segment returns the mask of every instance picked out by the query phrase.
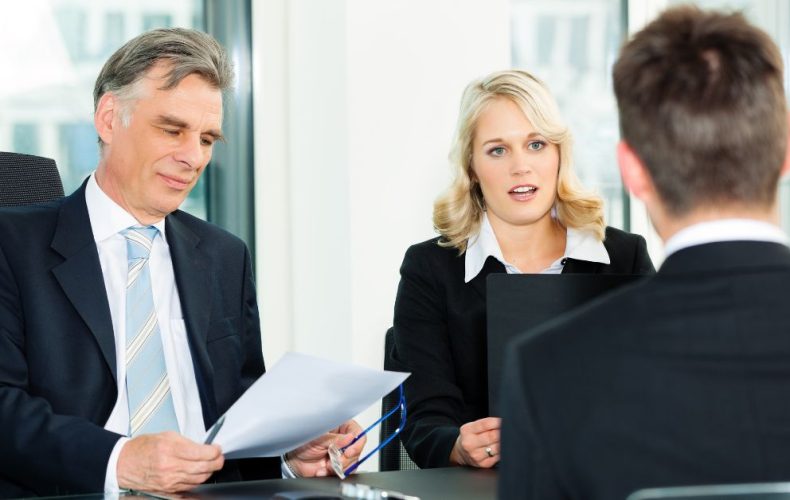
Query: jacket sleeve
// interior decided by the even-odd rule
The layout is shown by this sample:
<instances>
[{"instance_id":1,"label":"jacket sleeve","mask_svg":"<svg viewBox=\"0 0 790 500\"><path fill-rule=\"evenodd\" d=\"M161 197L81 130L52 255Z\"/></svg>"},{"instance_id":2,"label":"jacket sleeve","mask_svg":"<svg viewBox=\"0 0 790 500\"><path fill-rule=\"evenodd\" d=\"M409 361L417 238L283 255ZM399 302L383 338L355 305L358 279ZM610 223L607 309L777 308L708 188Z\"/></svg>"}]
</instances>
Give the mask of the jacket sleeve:
<instances>
[{"instance_id":1,"label":"jacket sleeve","mask_svg":"<svg viewBox=\"0 0 790 500\"><path fill-rule=\"evenodd\" d=\"M59 494L103 491L106 468L113 447L120 436L81 417L56 414L45 399L31 395L25 350L37 348L26 343L23 309L15 277L3 249L0 244L0 430L0 496L9 496L27 490L42 494Z\"/></svg>"},{"instance_id":2,"label":"jacket sleeve","mask_svg":"<svg viewBox=\"0 0 790 500\"><path fill-rule=\"evenodd\" d=\"M238 398L261 376L265 373L265 367L262 351L262 344L259 312L257 302L251 258L248 248L244 245L242 288L240 305L243 326L242 339L244 358L238 383ZM211 481L221 481L256 480L281 478L280 459L276 457L263 457L242 459L228 460L223 470L218 472L212 477ZM239 477L233 474L238 469Z\"/></svg>"},{"instance_id":3,"label":"jacket sleeve","mask_svg":"<svg viewBox=\"0 0 790 500\"><path fill-rule=\"evenodd\" d=\"M645 238L638 234L630 233L607 226L604 244L611 260L611 264L603 268L605 273L645 275L651 275L655 273L655 269L648 252Z\"/></svg>"},{"instance_id":4,"label":"jacket sleeve","mask_svg":"<svg viewBox=\"0 0 790 500\"><path fill-rule=\"evenodd\" d=\"M648 252L645 239L640 235L634 235L636 239L636 244L632 274L651 275L655 273L655 269Z\"/></svg>"},{"instance_id":5,"label":"jacket sleeve","mask_svg":"<svg viewBox=\"0 0 790 500\"><path fill-rule=\"evenodd\" d=\"M245 325L244 342L246 357L241 381L242 393L248 389L265 371L265 366L262 351L262 344L259 313L257 302L251 257L245 244L245 258L243 301L243 314ZM280 461L279 457L263 457L237 460L241 475L244 480L272 479L281 477Z\"/></svg>"},{"instance_id":6,"label":"jacket sleeve","mask_svg":"<svg viewBox=\"0 0 790 500\"><path fill-rule=\"evenodd\" d=\"M390 368L412 373L404 384L409 415L401 438L404 446L415 463L421 467L444 467L448 465L450 453L459 433L460 417L463 413L463 402L461 392L455 381L455 370L448 336L446 296L441 281L436 275L436 269L423 245L415 245L408 250L403 261L394 312L394 348L387 358Z\"/></svg>"}]
</instances>

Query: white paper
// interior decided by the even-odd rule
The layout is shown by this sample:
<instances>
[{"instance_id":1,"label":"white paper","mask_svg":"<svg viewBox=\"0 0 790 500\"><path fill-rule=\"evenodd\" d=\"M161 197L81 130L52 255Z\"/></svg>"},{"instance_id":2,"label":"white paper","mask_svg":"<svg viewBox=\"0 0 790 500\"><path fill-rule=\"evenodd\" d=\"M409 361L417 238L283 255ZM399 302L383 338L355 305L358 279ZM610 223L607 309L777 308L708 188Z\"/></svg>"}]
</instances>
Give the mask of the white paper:
<instances>
[{"instance_id":1,"label":"white paper","mask_svg":"<svg viewBox=\"0 0 790 500\"><path fill-rule=\"evenodd\" d=\"M287 353L249 388L225 414L225 421L213 442L220 445L226 458L237 458L279 456L323 434L362 412L394 389L408 377L408 373L382 371L323 359L296 353Z\"/></svg>"}]
</instances>

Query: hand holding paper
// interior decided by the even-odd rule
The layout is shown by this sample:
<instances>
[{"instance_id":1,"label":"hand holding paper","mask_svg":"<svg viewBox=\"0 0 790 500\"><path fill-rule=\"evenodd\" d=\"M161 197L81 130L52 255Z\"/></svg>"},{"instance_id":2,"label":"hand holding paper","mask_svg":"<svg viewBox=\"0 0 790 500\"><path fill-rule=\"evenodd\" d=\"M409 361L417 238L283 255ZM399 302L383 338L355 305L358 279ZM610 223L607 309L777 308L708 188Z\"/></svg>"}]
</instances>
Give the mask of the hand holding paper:
<instances>
[{"instance_id":1,"label":"hand holding paper","mask_svg":"<svg viewBox=\"0 0 790 500\"><path fill-rule=\"evenodd\" d=\"M288 353L272 368L255 382L224 415L225 421L212 442L220 445L227 459L249 457L278 456L295 449L330 430L336 428L378 401L406 379L408 373L390 372L330 361L301 354Z\"/></svg>"},{"instance_id":2,"label":"hand holding paper","mask_svg":"<svg viewBox=\"0 0 790 500\"><path fill-rule=\"evenodd\" d=\"M327 451L331 445L342 447L349 445L363 430L355 420L349 420L337 428L332 430L286 454L289 465L300 477L321 477L335 474ZM358 460L366 442L367 437L363 436L342 452L343 468L347 467Z\"/></svg>"}]
</instances>

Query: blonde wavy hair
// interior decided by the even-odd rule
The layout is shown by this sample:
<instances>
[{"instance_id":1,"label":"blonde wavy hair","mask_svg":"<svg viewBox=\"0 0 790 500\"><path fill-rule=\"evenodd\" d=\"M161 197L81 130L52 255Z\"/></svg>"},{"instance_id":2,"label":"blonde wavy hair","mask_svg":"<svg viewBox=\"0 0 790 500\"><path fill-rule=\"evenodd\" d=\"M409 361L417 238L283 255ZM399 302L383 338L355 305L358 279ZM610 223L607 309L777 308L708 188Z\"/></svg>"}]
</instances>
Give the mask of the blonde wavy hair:
<instances>
[{"instance_id":1,"label":"blonde wavy hair","mask_svg":"<svg viewBox=\"0 0 790 500\"><path fill-rule=\"evenodd\" d=\"M558 221L564 226L590 231L600 240L604 240L605 226L603 214L603 202L600 197L584 189L572 168L572 138L567 126L563 123L556 102L543 82L525 71L515 70L497 71L470 83L463 92L458 120L450 156L455 173L455 177L449 188L434 202L433 223L435 228L441 235L438 245L457 248L460 254L465 252L469 238L478 233L485 206L483 195L472 169L473 141L478 118L489 103L497 98L506 97L519 106L533 127L551 143L559 146L559 168L555 206Z\"/></svg>"}]
</instances>

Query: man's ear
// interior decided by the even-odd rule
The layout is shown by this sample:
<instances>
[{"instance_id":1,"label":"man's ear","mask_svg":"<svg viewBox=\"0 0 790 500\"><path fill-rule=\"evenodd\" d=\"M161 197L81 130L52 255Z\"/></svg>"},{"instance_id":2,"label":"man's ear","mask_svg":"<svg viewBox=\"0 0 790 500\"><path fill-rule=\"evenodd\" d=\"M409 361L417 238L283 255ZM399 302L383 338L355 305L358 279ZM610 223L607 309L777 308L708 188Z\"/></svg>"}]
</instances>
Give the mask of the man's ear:
<instances>
[{"instance_id":1,"label":"man's ear","mask_svg":"<svg viewBox=\"0 0 790 500\"><path fill-rule=\"evenodd\" d=\"M655 189L649 173L641 160L626 142L621 140L617 146L617 158L623 182L629 192L644 202L655 196Z\"/></svg>"},{"instance_id":2,"label":"man's ear","mask_svg":"<svg viewBox=\"0 0 790 500\"><path fill-rule=\"evenodd\" d=\"M790 173L790 114L788 114L788 134L786 152L784 162L779 176L784 177Z\"/></svg>"},{"instance_id":3,"label":"man's ear","mask_svg":"<svg viewBox=\"0 0 790 500\"><path fill-rule=\"evenodd\" d=\"M119 112L119 103L117 97L109 91L101 96L94 114L94 124L98 134L104 144L111 144L113 135L114 127L120 125L119 121L115 120Z\"/></svg>"}]
</instances>

